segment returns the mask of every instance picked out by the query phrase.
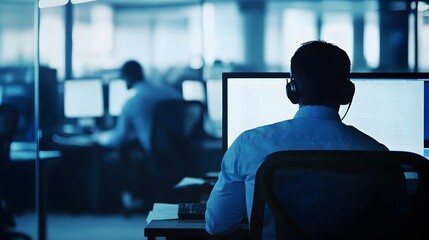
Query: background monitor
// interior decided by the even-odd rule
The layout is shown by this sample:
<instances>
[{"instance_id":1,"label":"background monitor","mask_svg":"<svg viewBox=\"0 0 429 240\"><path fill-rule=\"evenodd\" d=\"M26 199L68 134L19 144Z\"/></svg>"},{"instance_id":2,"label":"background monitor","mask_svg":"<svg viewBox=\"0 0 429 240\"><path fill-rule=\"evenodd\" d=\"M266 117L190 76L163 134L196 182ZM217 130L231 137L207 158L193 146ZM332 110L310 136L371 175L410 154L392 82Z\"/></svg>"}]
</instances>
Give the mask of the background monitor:
<instances>
[{"instance_id":1,"label":"background monitor","mask_svg":"<svg viewBox=\"0 0 429 240\"><path fill-rule=\"evenodd\" d=\"M215 79L209 79L206 81L207 95L207 113L209 122L210 130L211 134L216 137L222 137L222 121L223 117L222 104L222 81Z\"/></svg>"},{"instance_id":2,"label":"background monitor","mask_svg":"<svg viewBox=\"0 0 429 240\"><path fill-rule=\"evenodd\" d=\"M84 118L103 117L103 105L102 82L97 79L84 79L82 80L66 80L64 83L64 113L67 118Z\"/></svg>"},{"instance_id":3,"label":"background monitor","mask_svg":"<svg viewBox=\"0 0 429 240\"><path fill-rule=\"evenodd\" d=\"M184 80L182 83L182 91L183 99L188 101L191 100L195 100L199 101L204 102L206 101L205 90L204 82L203 82L199 80Z\"/></svg>"},{"instance_id":4,"label":"background monitor","mask_svg":"<svg viewBox=\"0 0 429 240\"><path fill-rule=\"evenodd\" d=\"M352 125L384 144L391 150L400 150L413 152L423 155L424 141L424 81L414 75L364 74L351 74L351 80L355 83L356 92L349 111L343 121L348 125ZM291 103L285 93L286 79L290 77L288 73L224 73L224 82L223 109L224 115L223 148L225 152L239 134L248 129L292 118L298 110L298 106ZM340 118L345 114L347 106L342 106L340 110Z\"/></svg>"},{"instance_id":5,"label":"background monitor","mask_svg":"<svg viewBox=\"0 0 429 240\"><path fill-rule=\"evenodd\" d=\"M207 105L209 118L213 120L214 121L222 122L222 81L220 80L214 80L210 79L206 81L207 89Z\"/></svg>"},{"instance_id":6,"label":"background monitor","mask_svg":"<svg viewBox=\"0 0 429 240\"><path fill-rule=\"evenodd\" d=\"M109 82L108 91L108 111L110 116L117 116L121 113L123 105L129 97L130 92L127 88L126 83L124 80L116 79L118 80L112 80Z\"/></svg>"}]
</instances>

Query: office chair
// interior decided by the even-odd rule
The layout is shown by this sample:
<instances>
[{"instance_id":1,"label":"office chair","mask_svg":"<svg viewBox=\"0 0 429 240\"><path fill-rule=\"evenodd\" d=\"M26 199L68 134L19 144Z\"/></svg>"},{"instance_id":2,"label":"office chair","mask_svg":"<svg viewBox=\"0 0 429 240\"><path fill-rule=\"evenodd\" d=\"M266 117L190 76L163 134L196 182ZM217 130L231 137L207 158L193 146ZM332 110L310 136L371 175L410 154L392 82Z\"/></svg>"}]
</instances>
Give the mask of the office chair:
<instances>
[{"instance_id":1,"label":"office chair","mask_svg":"<svg viewBox=\"0 0 429 240\"><path fill-rule=\"evenodd\" d=\"M2 104L0 107L0 164L4 165L4 163L9 161L10 157L10 146L17 129L19 117L19 113L17 109L13 105L7 104Z\"/></svg>"},{"instance_id":2,"label":"office chair","mask_svg":"<svg viewBox=\"0 0 429 240\"><path fill-rule=\"evenodd\" d=\"M185 177L198 175L199 164L194 154L194 141L198 141L203 131L203 118L204 110L201 102L192 100L188 101L181 99L175 100L166 100L157 104L154 109L153 116L153 124L151 138L151 148L147 150L148 159L145 163L146 165L144 177L149 179L146 181L142 181L145 185L141 188L145 190L144 198L150 205L150 201L157 202L163 201L168 202L187 201L193 198L197 191L182 193L180 189L175 189L172 187Z\"/></svg>"},{"instance_id":3,"label":"office chair","mask_svg":"<svg viewBox=\"0 0 429 240\"><path fill-rule=\"evenodd\" d=\"M28 240L32 239L26 234L10 230L17 225L16 224L12 214L9 209L5 200L4 185L7 179L6 178L8 169L8 165L10 161L10 146L13 140L18 127L19 113L16 107L12 105L8 104L2 104L0 107L0 239L5 240L13 239L20 240L18 239Z\"/></svg>"},{"instance_id":4,"label":"office chair","mask_svg":"<svg viewBox=\"0 0 429 240\"><path fill-rule=\"evenodd\" d=\"M203 106L201 102L197 101L173 100L167 100L159 103L155 108L154 112L150 154L152 158L152 162L156 164L156 172L169 175L182 177L191 174L196 160L192 159L192 141L196 140L203 130Z\"/></svg>"},{"instance_id":5,"label":"office chair","mask_svg":"<svg viewBox=\"0 0 429 240\"><path fill-rule=\"evenodd\" d=\"M383 152L367 151L280 151L267 156L258 169L255 181L255 188L250 226L250 233L251 239L262 239L264 216L270 211L274 219L277 239L428 239L429 219L429 161L423 157L414 153L390 151ZM417 179L405 179L403 171L417 173Z\"/></svg>"}]
</instances>

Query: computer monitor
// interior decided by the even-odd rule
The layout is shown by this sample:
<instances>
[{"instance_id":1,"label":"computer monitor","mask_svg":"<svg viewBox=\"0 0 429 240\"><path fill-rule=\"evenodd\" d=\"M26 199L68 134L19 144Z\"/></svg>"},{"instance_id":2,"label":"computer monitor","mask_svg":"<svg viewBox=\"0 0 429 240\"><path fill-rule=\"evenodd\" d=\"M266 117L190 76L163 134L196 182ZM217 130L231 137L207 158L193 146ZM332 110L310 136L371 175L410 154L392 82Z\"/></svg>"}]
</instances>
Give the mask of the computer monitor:
<instances>
[{"instance_id":1,"label":"computer monitor","mask_svg":"<svg viewBox=\"0 0 429 240\"><path fill-rule=\"evenodd\" d=\"M200 80L184 80L182 83L182 91L183 99L188 101L191 100L195 100L199 101L204 102L206 101L205 90L204 82Z\"/></svg>"},{"instance_id":2,"label":"computer monitor","mask_svg":"<svg viewBox=\"0 0 429 240\"><path fill-rule=\"evenodd\" d=\"M356 92L348 113L342 122L348 125L352 125L384 144L391 150L400 150L413 152L423 155L424 141L423 131L424 125L424 78L417 74L355 74L351 73L351 81L356 85ZM284 120L293 118L299 107L290 102L285 93L286 82L289 77L289 73L223 73L223 148L225 152L239 134L248 129ZM342 106L339 113L341 117L345 114L347 106Z\"/></svg>"},{"instance_id":3,"label":"computer monitor","mask_svg":"<svg viewBox=\"0 0 429 240\"><path fill-rule=\"evenodd\" d=\"M125 81L120 79L115 79L117 80L111 80L108 85L108 111L110 116L117 116L121 113L123 105L129 97L131 91L128 90Z\"/></svg>"},{"instance_id":4,"label":"computer monitor","mask_svg":"<svg viewBox=\"0 0 429 240\"><path fill-rule=\"evenodd\" d=\"M104 112L103 109L103 105L102 82L98 79L80 79L78 80L75 79L71 80L66 80L64 83L64 113L67 118L89 118L102 117Z\"/></svg>"}]
</instances>

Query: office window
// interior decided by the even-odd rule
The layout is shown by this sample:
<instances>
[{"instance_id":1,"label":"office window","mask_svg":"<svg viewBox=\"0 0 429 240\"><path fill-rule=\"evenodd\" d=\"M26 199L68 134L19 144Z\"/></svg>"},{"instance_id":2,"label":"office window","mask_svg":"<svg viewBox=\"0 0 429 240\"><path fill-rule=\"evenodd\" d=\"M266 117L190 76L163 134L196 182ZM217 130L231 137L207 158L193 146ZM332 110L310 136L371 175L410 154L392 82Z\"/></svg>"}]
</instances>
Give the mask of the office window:
<instances>
[{"instance_id":1,"label":"office window","mask_svg":"<svg viewBox=\"0 0 429 240\"><path fill-rule=\"evenodd\" d=\"M367 63L369 67L374 69L379 66L380 48L380 38L379 17L376 11L367 11L364 16L365 20L364 31L364 55Z\"/></svg>"},{"instance_id":2,"label":"office window","mask_svg":"<svg viewBox=\"0 0 429 240\"><path fill-rule=\"evenodd\" d=\"M79 77L91 75L98 70L112 67L116 67L112 60L115 57L112 56L114 31L113 22L113 11L111 6L106 4L92 3L75 5L74 10L73 41L73 70L74 76Z\"/></svg>"},{"instance_id":3,"label":"office window","mask_svg":"<svg viewBox=\"0 0 429 240\"><path fill-rule=\"evenodd\" d=\"M0 14L0 65L30 65L33 63L34 49L34 41L33 20L34 13L32 4L16 3L1 3ZM15 13L19 12L19 14Z\"/></svg>"},{"instance_id":4,"label":"office window","mask_svg":"<svg viewBox=\"0 0 429 240\"><path fill-rule=\"evenodd\" d=\"M409 68L414 70L416 67L416 51L417 47L415 43L415 39L416 39L415 35L416 31L415 26L414 28L416 21L416 17L414 13L410 13L408 19L409 30L408 35L408 50L409 48L408 55L408 64Z\"/></svg>"},{"instance_id":5,"label":"office window","mask_svg":"<svg viewBox=\"0 0 429 240\"><path fill-rule=\"evenodd\" d=\"M48 8L40 9L41 12L40 17L40 61L41 65L49 66L49 67L57 70L57 76L62 80L65 76L65 20L64 22L65 14L64 15L65 10L64 7L56 7L54 8Z\"/></svg>"},{"instance_id":6,"label":"office window","mask_svg":"<svg viewBox=\"0 0 429 240\"><path fill-rule=\"evenodd\" d=\"M429 36L429 3L422 2L418 2L418 16L417 20L418 25L417 29L418 33L418 51L419 71L429 71L429 40L428 42Z\"/></svg>"},{"instance_id":7,"label":"office window","mask_svg":"<svg viewBox=\"0 0 429 240\"><path fill-rule=\"evenodd\" d=\"M280 8L268 6L266 12L265 24L264 49L265 53L264 58L268 69L278 70L281 69L282 61L284 53L283 49L284 35L282 29L282 18L283 10Z\"/></svg>"},{"instance_id":8,"label":"office window","mask_svg":"<svg viewBox=\"0 0 429 240\"><path fill-rule=\"evenodd\" d=\"M130 59L134 59L140 62L145 68L147 74L149 74L150 69L154 66L152 59L152 50L151 46L155 44L152 38L152 29L153 27L151 22L141 10L137 9L115 9L115 24L114 47L114 54L115 58L114 61L118 67L124 62ZM134 49L131 52L130 49Z\"/></svg>"},{"instance_id":9,"label":"office window","mask_svg":"<svg viewBox=\"0 0 429 240\"><path fill-rule=\"evenodd\" d=\"M284 52L282 62L286 69L290 69L290 60L294 53L301 43L308 41L317 39L316 19L316 15L313 11L309 10L301 9L286 9L283 14L283 30L282 28L284 43ZM296 24L298 21L300 24Z\"/></svg>"},{"instance_id":10,"label":"office window","mask_svg":"<svg viewBox=\"0 0 429 240\"><path fill-rule=\"evenodd\" d=\"M190 68L193 60L202 57L201 27L200 10L195 6L169 6L160 8L155 7L150 9L140 8L121 8L116 10L117 17L115 24L118 34L116 34L115 53L124 61L130 58L137 59L144 65L150 80L162 83L164 82L173 83L177 82L182 69ZM130 52L131 45L135 51Z\"/></svg>"},{"instance_id":11,"label":"office window","mask_svg":"<svg viewBox=\"0 0 429 240\"><path fill-rule=\"evenodd\" d=\"M203 24L204 58L207 64L211 64L216 60L220 60L229 63L241 63L244 61L243 44L243 38L242 23L239 6L234 2L223 2L219 3L212 1L211 3L207 3L202 6L203 10L203 14L202 18Z\"/></svg>"},{"instance_id":12,"label":"office window","mask_svg":"<svg viewBox=\"0 0 429 240\"><path fill-rule=\"evenodd\" d=\"M345 51L346 51L348 55L351 60L353 59L353 30L352 17L350 13L345 12L335 13L331 12L323 13L322 20L321 35L321 39L334 43Z\"/></svg>"}]
</instances>

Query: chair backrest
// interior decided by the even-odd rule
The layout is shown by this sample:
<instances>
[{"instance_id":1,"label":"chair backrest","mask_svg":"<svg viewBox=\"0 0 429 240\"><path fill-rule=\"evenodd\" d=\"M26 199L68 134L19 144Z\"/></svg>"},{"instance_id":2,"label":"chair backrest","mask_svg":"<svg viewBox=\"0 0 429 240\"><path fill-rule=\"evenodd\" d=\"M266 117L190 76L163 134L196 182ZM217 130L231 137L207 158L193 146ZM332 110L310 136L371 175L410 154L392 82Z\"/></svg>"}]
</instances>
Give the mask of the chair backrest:
<instances>
[{"instance_id":1,"label":"chair backrest","mask_svg":"<svg viewBox=\"0 0 429 240\"><path fill-rule=\"evenodd\" d=\"M12 105L8 104L1 104L0 107L0 164L9 161L10 151L10 145L14 137L17 130L19 117L19 113L16 107Z\"/></svg>"},{"instance_id":2,"label":"chair backrest","mask_svg":"<svg viewBox=\"0 0 429 240\"><path fill-rule=\"evenodd\" d=\"M203 117L204 111L202 103L198 101L187 101L179 99L181 100L166 100L161 102L155 106L153 118L153 126L151 140L151 148L150 153L159 169L163 172L170 170L173 174L180 174L183 169L190 168L186 165L191 160L190 153L190 147L191 141L198 137L203 132Z\"/></svg>"},{"instance_id":3,"label":"chair backrest","mask_svg":"<svg viewBox=\"0 0 429 240\"><path fill-rule=\"evenodd\" d=\"M367 151L321 151L281 151L268 155L256 173L253 205L250 226L250 233L251 239L262 239L264 216L271 214L274 218L277 239L417 239L417 237L428 238L429 220L429 162L423 157L414 153L390 151L383 152ZM419 177L413 179L405 178L407 171Z\"/></svg>"}]
</instances>

